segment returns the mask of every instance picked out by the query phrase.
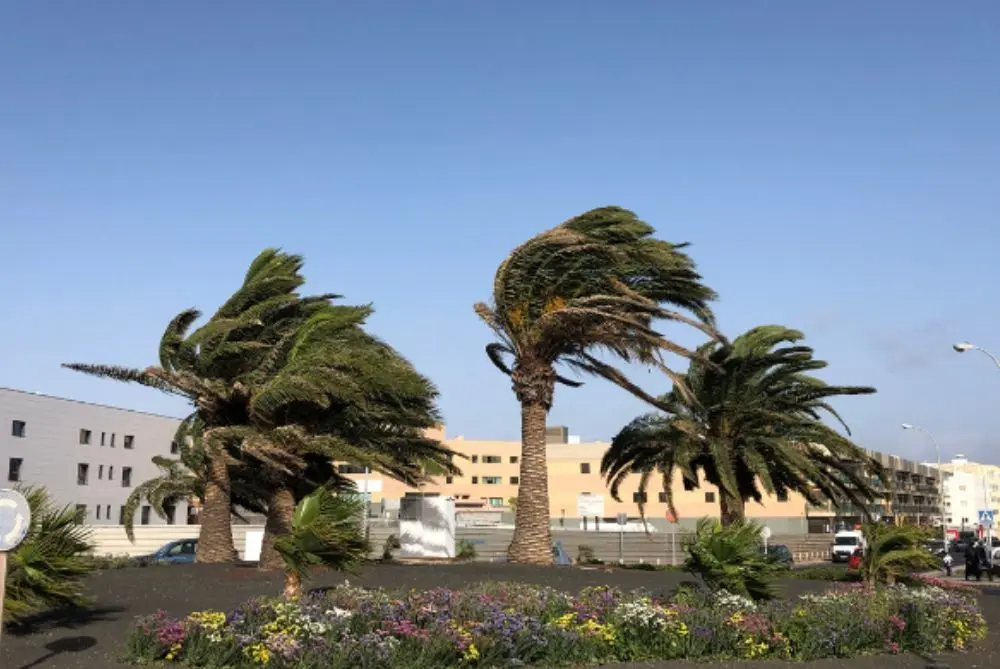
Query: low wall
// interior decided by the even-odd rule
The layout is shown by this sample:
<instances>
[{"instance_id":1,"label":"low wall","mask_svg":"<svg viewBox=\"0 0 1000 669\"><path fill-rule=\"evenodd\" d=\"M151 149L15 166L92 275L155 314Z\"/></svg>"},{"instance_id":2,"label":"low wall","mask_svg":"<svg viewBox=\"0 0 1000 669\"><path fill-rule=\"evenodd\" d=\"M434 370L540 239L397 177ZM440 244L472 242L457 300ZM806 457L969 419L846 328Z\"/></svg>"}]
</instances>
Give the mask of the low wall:
<instances>
[{"instance_id":1,"label":"low wall","mask_svg":"<svg viewBox=\"0 0 1000 669\"><path fill-rule=\"evenodd\" d=\"M94 553L98 555L112 554L137 556L152 553L165 544L177 540L195 538L200 536L201 525L158 525L138 526L134 528L135 542L130 542L125 532L124 526L118 525L90 526L95 547ZM264 525L233 524L234 544L241 558L243 557L246 533L253 530L262 531Z\"/></svg>"}]
</instances>

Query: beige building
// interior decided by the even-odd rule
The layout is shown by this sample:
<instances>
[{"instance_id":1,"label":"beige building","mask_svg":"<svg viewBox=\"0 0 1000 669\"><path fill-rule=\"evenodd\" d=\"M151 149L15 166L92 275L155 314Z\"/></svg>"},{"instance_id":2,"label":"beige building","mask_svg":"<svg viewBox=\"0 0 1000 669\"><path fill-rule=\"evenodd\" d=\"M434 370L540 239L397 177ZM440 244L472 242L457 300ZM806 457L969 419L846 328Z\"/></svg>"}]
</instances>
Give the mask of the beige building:
<instances>
[{"instance_id":1,"label":"beige building","mask_svg":"<svg viewBox=\"0 0 1000 669\"><path fill-rule=\"evenodd\" d=\"M442 478L420 490L416 490L376 474L351 473L351 467L341 469L357 482L358 489L369 494L375 514L393 518L401 497L418 494L455 496L457 509L468 517L481 516L482 522L513 523L512 499L518 496L521 445L519 441L470 440L461 436L446 440L443 425L437 435L450 448L468 459L457 461L463 476ZM638 520L638 474L621 488L621 503L612 498L600 473L600 462L609 445L605 442L583 442L569 435L565 427L549 428L548 458L550 515L554 527L592 529L595 523L615 523L619 512ZM809 510L803 497L793 494L784 499L772 498L761 504L747 503L747 516L764 522L776 533L805 533L810 515L820 519L834 514ZM682 525L691 526L704 516L719 516L718 489L707 484L696 490L686 490L679 475L673 483L674 502ZM646 515L651 525L662 528L668 523L668 508L659 480L650 483L647 493ZM827 522L821 522L817 531L822 531Z\"/></svg>"},{"instance_id":2,"label":"beige building","mask_svg":"<svg viewBox=\"0 0 1000 669\"><path fill-rule=\"evenodd\" d=\"M940 468L945 473L944 498L946 521L949 527L956 529L969 529L979 526L979 512L985 509L992 510L995 516L1000 512L1000 466L969 461L967 457L958 453L949 463L943 463ZM937 467L937 464L927 466Z\"/></svg>"}]
</instances>

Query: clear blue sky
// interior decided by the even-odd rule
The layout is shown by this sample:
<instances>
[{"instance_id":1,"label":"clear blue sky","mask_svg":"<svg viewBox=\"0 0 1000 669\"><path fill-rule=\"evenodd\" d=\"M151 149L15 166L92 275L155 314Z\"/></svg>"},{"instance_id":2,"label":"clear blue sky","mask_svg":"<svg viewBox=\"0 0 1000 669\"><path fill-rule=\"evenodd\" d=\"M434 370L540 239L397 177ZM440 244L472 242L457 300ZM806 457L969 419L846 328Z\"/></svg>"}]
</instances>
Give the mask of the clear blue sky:
<instances>
[{"instance_id":1,"label":"clear blue sky","mask_svg":"<svg viewBox=\"0 0 1000 669\"><path fill-rule=\"evenodd\" d=\"M930 459L930 443L897 427L908 420L935 432L946 449L998 461L1000 374L983 355L952 353L950 343L964 338L1000 351L998 186L1000 176L1000 5L994 2L690 3L650 1L252 3L231 1L150 3L97 1L5 2L0 14L0 217L4 252L0 270L0 385L180 415L185 407L152 391L79 376L58 367L65 360L151 365L162 328L175 312L192 305L210 311L234 288L255 252L270 244L306 254L310 287L377 305L371 325L438 383L449 433L484 438L517 438L519 413L508 383L482 354L491 335L472 313L472 303L488 297L495 267L512 246L576 213L605 203L631 207L672 241L688 240L707 282L721 293L717 314L729 335L763 322L803 328L837 382L875 385L880 394L838 404L864 445ZM644 407L618 390L595 380L579 390L560 390L552 418L586 439L607 439ZM644 372L638 377L649 390L667 390L664 378ZM697 340L679 328L670 332L689 345Z\"/></svg>"}]
</instances>

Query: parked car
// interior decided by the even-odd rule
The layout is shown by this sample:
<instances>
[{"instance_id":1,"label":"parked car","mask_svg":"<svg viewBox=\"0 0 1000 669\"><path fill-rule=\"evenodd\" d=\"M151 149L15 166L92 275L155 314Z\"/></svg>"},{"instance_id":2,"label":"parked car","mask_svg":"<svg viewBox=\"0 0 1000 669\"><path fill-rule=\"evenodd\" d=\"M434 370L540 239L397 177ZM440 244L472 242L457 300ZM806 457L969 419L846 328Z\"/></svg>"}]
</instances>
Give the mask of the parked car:
<instances>
[{"instance_id":1,"label":"parked car","mask_svg":"<svg viewBox=\"0 0 1000 669\"><path fill-rule=\"evenodd\" d=\"M140 564L185 564L194 562L198 542L197 538L172 541L166 544L153 553L135 558Z\"/></svg>"},{"instance_id":2,"label":"parked car","mask_svg":"<svg viewBox=\"0 0 1000 669\"><path fill-rule=\"evenodd\" d=\"M946 545L944 540L929 540L924 543L924 547L935 556L942 557L947 553Z\"/></svg>"},{"instance_id":3,"label":"parked car","mask_svg":"<svg viewBox=\"0 0 1000 669\"><path fill-rule=\"evenodd\" d=\"M789 567L794 566L794 559L790 550L786 545L780 544L769 544L766 549L766 554L769 559L778 564Z\"/></svg>"}]
</instances>

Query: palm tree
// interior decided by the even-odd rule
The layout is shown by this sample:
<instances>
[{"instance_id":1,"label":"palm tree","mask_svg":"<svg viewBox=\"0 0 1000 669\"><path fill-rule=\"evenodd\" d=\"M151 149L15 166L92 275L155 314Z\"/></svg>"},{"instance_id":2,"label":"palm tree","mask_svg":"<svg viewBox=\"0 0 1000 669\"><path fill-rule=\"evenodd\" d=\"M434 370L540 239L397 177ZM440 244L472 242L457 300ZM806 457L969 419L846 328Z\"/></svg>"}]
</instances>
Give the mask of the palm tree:
<instances>
[{"instance_id":1,"label":"palm tree","mask_svg":"<svg viewBox=\"0 0 1000 669\"><path fill-rule=\"evenodd\" d=\"M877 496L867 474L888 482L883 467L849 439L850 431L828 401L835 396L873 394L875 388L829 385L809 373L827 367L827 362L813 358L813 349L796 343L803 339L803 333L780 326L761 326L750 330L731 342L711 342L700 348L687 373L657 404L665 413L648 414L635 419L615 437L600 466L617 500L620 485L633 474L640 474L640 499L644 498L649 483L658 473L671 511L675 513L672 482L678 472L688 490L699 486L702 478L719 489L720 516L724 525L744 518L746 500L762 501L765 493L769 495L798 492L814 505L826 500L849 500L863 508ZM848 436L844 436L820 420L826 414L842 425Z\"/></svg>"},{"instance_id":2,"label":"palm tree","mask_svg":"<svg viewBox=\"0 0 1000 669\"><path fill-rule=\"evenodd\" d=\"M303 581L308 577L311 568L320 566L334 569L351 571L363 561L370 549L361 527L363 505L358 499L334 494L326 488L319 488L298 502L294 510L290 531L275 540L274 549L282 558L285 571L284 597L291 600L301 598Z\"/></svg>"},{"instance_id":3,"label":"palm tree","mask_svg":"<svg viewBox=\"0 0 1000 669\"><path fill-rule=\"evenodd\" d=\"M144 501L148 502L155 513L162 518L167 518L167 507L184 498L190 502L203 500L209 479L209 458L203 444L202 434L204 429L197 412L192 414L180 424L173 440L178 446L178 457L174 459L161 456L153 456L152 461L160 471L160 475L141 483L133 489L126 502L123 514L123 522L128 539L134 543L134 526L136 513ZM243 518L242 511L265 514L266 506L263 502L267 497L267 490L256 465L242 462L229 468L229 475L231 487L231 515Z\"/></svg>"},{"instance_id":4,"label":"palm tree","mask_svg":"<svg viewBox=\"0 0 1000 669\"><path fill-rule=\"evenodd\" d=\"M686 542L687 558L683 566L684 570L697 576L714 592L725 591L757 601L775 598L774 579L782 568L766 555L761 535L762 526L754 521L740 520L728 526L723 526L717 519L703 518L698 521L694 535Z\"/></svg>"},{"instance_id":5,"label":"palm tree","mask_svg":"<svg viewBox=\"0 0 1000 669\"><path fill-rule=\"evenodd\" d=\"M201 315L195 308L183 311L169 323L161 339L159 351L160 365L139 370L114 366L72 363L64 367L96 376L137 383L186 398L193 404L204 427L202 438L207 461L201 524L202 529L197 558L199 562L228 562L236 559L236 551L232 540L230 467L240 463L239 456L252 449L255 456L272 467L288 469L291 464L287 455L263 440L248 441L248 382L261 367L286 350L287 343L295 338L298 327L336 296L324 295L302 298L296 291L304 282L301 257L267 248L251 263L242 285L202 327L189 335L188 331Z\"/></svg>"},{"instance_id":6,"label":"palm tree","mask_svg":"<svg viewBox=\"0 0 1000 669\"><path fill-rule=\"evenodd\" d=\"M26 487L18 489L26 497L31 513L30 525L23 541L9 554L3 605L3 622L21 622L35 614L83 606L87 603L82 584L83 577L93 571L93 563L89 556L94 547L91 530L81 523L82 511L66 506L58 507L44 488Z\"/></svg>"},{"instance_id":7,"label":"palm tree","mask_svg":"<svg viewBox=\"0 0 1000 669\"><path fill-rule=\"evenodd\" d=\"M900 578L924 571L932 570L939 567L939 560L922 545L926 537L926 530L914 525L906 525L896 526L883 523L866 523L863 530L866 542L859 571L862 581L873 585L877 583L893 583Z\"/></svg>"},{"instance_id":8,"label":"palm tree","mask_svg":"<svg viewBox=\"0 0 1000 669\"><path fill-rule=\"evenodd\" d=\"M650 402L657 401L631 382L621 370L597 357L603 351L623 361L655 366L674 377L662 354L696 355L652 329L654 319L685 323L713 336L713 318L708 304L716 295L702 283L691 258L681 250L684 245L653 239L654 229L625 208L605 207L589 211L535 237L513 251L498 267L493 286L492 304L478 303L474 309L500 340L485 347L490 360L512 380L512 388L521 406L522 450L520 461L520 483L514 536L507 555L511 562L552 564L545 433L547 413L551 409L556 382L575 387L581 384L556 374L559 363L576 372L601 377ZM694 317L685 316L678 309L690 312Z\"/></svg>"},{"instance_id":9,"label":"palm tree","mask_svg":"<svg viewBox=\"0 0 1000 669\"><path fill-rule=\"evenodd\" d=\"M256 434L248 440L264 439L296 458L299 465L285 470L269 468L268 518L261 558L261 568L276 568L283 565L273 540L291 532L295 503L322 485L342 493L354 484L335 470L333 462L346 462L378 472L414 487L423 484L433 475L461 473L452 462L455 453L425 433L441 421L436 407L437 389L394 349L364 331L363 327L372 307L330 306L315 314L301 329L273 370L263 365L250 387L249 422Z\"/></svg>"}]
</instances>

